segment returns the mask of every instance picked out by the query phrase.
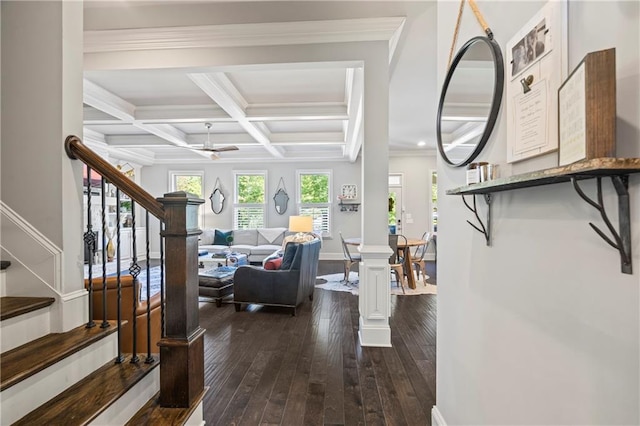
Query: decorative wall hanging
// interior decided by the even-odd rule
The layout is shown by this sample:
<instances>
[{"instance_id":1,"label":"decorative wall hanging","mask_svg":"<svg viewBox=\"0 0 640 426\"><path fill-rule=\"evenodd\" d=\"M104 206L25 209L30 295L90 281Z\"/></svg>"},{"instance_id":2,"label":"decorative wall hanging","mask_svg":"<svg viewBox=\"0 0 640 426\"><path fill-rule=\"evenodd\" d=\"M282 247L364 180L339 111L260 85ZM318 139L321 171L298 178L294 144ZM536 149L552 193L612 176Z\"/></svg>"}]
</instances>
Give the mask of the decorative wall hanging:
<instances>
[{"instance_id":1,"label":"decorative wall hanging","mask_svg":"<svg viewBox=\"0 0 640 426\"><path fill-rule=\"evenodd\" d=\"M343 184L341 189L341 193L342 199L346 199L351 200L357 199L357 185L355 184Z\"/></svg>"},{"instance_id":2,"label":"decorative wall hanging","mask_svg":"<svg viewBox=\"0 0 640 426\"><path fill-rule=\"evenodd\" d=\"M220 214L223 210L225 197L221 190L219 178L216 178L216 180L213 191L209 198L210 198L212 211L216 214Z\"/></svg>"},{"instance_id":3,"label":"decorative wall hanging","mask_svg":"<svg viewBox=\"0 0 640 426\"><path fill-rule=\"evenodd\" d=\"M616 93L615 48L588 53L559 89L558 95L559 111L559 165L563 166L577 161L605 157L614 157L616 153Z\"/></svg>"},{"instance_id":4,"label":"decorative wall hanging","mask_svg":"<svg viewBox=\"0 0 640 426\"><path fill-rule=\"evenodd\" d=\"M289 198L284 183L283 178L280 179L277 190L273 198L276 212L281 215L285 213L287 209Z\"/></svg>"},{"instance_id":5,"label":"decorative wall hanging","mask_svg":"<svg viewBox=\"0 0 640 426\"><path fill-rule=\"evenodd\" d=\"M568 67L567 14L567 1L548 1L506 45L506 63L505 72L506 76L507 138L507 161L511 163L553 151L558 150L558 99L557 90L567 74Z\"/></svg>"},{"instance_id":6,"label":"decorative wall hanging","mask_svg":"<svg viewBox=\"0 0 640 426\"><path fill-rule=\"evenodd\" d=\"M504 82L504 65L500 47L494 39L493 34L477 7L475 0L461 0L458 16L449 57L449 67L441 93L437 116L437 131L438 149L443 160L448 164L455 167L461 167L473 161L480 153L488 141L496 121L502 98ZM465 1L468 2L486 36L473 37L464 44L454 57L458 34Z\"/></svg>"}]
</instances>

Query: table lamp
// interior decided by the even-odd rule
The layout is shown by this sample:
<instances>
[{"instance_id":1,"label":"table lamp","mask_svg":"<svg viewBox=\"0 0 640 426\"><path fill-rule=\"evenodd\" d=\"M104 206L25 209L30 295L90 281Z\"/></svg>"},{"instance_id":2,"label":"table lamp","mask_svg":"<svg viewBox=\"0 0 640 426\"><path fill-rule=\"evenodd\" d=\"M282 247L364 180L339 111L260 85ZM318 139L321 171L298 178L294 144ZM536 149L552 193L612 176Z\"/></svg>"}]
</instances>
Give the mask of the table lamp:
<instances>
[{"instance_id":1,"label":"table lamp","mask_svg":"<svg viewBox=\"0 0 640 426\"><path fill-rule=\"evenodd\" d=\"M289 216L289 232L296 232L293 241L298 242L302 242L307 241L311 238L308 238L308 233L313 231L313 218L310 216Z\"/></svg>"}]
</instances>

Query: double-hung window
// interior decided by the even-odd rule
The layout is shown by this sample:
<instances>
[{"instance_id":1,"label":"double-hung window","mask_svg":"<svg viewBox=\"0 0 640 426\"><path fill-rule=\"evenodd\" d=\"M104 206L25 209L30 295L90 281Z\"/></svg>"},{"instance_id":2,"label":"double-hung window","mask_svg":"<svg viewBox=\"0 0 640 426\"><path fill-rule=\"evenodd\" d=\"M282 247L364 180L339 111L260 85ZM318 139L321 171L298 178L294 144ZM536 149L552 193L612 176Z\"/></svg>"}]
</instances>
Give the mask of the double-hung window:
<instances>
[{"instance_id":1,"label":"double-hung window","mask_svg":"<svg viewBox=\"0 0 640 426\"><path fill-rule=\"evenodd\" d=\"M171 192L180 191L184 191L195 195L200 198L204 198L203 183L204 175L204 171L169 171L170 179L170 188ZM199 227L203 228L203 218L204 210L203 205L199 205L198 214Z\"/></svg>"},{"instance_id":2,"label":"double-hung window","mask_svg":"<svg viewBox=\"0 0 640 426\"><path fill-rule=\"evenodd\" d=\"M298 214L304 216L313 216L313 230L325 237L331 237L331 221L331 170L299 170L297 173L297 186Z\"/></svg>"},{"instance_id":3,"label":"double-hung window","mask_svg":"<svg viewBox=\"0 0 640 426\"><path fill-rule=\"evenodd\" d=\"M235 172L235 192L234 215L234 229L262 228L265 227L266 203L266 172L262 171L256 172Z\"/></svg>"}]
</instances>

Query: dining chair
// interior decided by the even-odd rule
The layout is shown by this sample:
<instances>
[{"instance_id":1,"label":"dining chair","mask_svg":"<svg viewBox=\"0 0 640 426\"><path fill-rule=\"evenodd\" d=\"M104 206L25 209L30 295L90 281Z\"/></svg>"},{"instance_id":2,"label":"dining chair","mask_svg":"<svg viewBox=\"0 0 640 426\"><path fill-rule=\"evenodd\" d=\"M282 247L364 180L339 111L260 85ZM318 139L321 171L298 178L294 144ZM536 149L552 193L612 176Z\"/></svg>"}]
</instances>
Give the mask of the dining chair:
<instances>
[{"instance_id":1,"label":"dining chair","mask_svg":"<svg viewBox=\"0 0 640 426\"><path fill-rule=\"evenodd\" d=\"M341 239L343 252L344 270L344 277L343 281L348 284L349 282L349 278L350 270L353 264L361 262L361 254L351 254L349 250L348 245L346 244L341 232L339 230L339 234Z\"/></svg>"},{"instance_id":2,"label":"dining chair","mask_svg":"<svg viewBox=\"0 0 640 426\"><path fill-rule=\"evenodd\" d=\"M412 256L411 263L416 269L417 279L420 280L420 273L422 270L423 276L423 281L425 286L427 285L426 278L427 280L425 255L430 243L430 232L425 232L420 239L426 241L426 244L417 246L415 251Z\"/></svg>"},{"instance_id":3,"label":"dining chair","mask_svg":"<svg viewBox=\"0 0 640 426\"><path fill-rule=\"evenodd\" d=\"M392 253L389 259L389 263L391 271L395 272L397 285L402 287L403 294L405 293L404 280L405 270L404 272L403 258L398 255L398 241L406 246L407 240L405 236L400 234L389 234L389 245L392 250Z\"/></svg>"}]
</instances>

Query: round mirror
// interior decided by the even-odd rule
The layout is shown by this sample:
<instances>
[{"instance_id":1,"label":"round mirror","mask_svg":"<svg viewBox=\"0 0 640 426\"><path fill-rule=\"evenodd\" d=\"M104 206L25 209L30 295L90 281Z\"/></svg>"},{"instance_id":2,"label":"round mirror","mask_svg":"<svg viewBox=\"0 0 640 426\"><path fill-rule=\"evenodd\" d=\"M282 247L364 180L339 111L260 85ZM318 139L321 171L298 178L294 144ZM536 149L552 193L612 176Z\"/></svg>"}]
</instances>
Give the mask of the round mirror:
<instances>
[{"instance_id":1,"label":"round mirror","mask_svg":"<svg viewBox=\"0 0 640 426\"><path fill-rule=\"evenodd\" d=\"M288 194L286 192L283 188L279 188L273 198L274 200L275 208L276 212L281 215L284 214L287 209L289 198Z\"/></svg>"},{"instance_id":2,"label":"round mirror","mask_svg":"<svg viewBox=\"0 0 640 426\"><path fill-rule=\"evenodd\" d=\"M216 188L212 193L210 197L209 196L211 203L211 207L214 213L218 214L222 212L224 206L224 202L225 198L220 188Z\"/></svg>"},{"instance_id":3,"label":"round mirror","mask_svg":"<svg viewBox=\"0 0 640 426\"><path fill-rule=\"evenodd\" d=\"M499 45L492 39L480 36L469 40L456 55L446 76L439 103L437 119L437 128L438 148L445 162L456 167L467 165L481 152L491 133L498 115L503 91L504 79L504 70L503 59Z\"/></svg>"}]
</instances>

